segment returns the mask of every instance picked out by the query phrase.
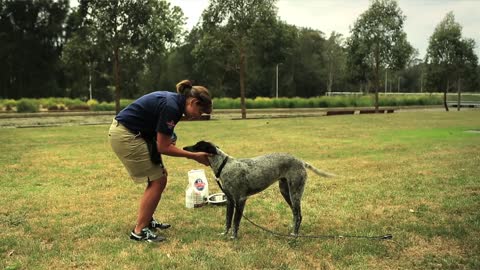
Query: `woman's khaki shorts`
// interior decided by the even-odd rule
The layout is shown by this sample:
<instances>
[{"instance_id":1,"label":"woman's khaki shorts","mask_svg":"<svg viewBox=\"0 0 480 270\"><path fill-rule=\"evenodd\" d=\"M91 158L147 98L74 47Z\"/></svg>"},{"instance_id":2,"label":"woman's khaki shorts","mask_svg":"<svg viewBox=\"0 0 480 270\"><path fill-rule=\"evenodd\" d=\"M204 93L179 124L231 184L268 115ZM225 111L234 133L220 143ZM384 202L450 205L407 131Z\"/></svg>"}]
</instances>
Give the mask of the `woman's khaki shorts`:
<instances>
[{"instance_id":1,"label":"woman's khaki shorts","mask_svg":"<svg viewBox=\"0 0 480 270\"><path fill-rule=\"evenodd\" d=\"M113 150L116 154L127 170L134 182L139 183L145 183L145 182L157 180L165 176L165 173L163 164L155 164L151 162L149 153L146 142L139 134L135 135L118 121L114 119L109 130L109 141Z\"/></svg>"}]
</instances>

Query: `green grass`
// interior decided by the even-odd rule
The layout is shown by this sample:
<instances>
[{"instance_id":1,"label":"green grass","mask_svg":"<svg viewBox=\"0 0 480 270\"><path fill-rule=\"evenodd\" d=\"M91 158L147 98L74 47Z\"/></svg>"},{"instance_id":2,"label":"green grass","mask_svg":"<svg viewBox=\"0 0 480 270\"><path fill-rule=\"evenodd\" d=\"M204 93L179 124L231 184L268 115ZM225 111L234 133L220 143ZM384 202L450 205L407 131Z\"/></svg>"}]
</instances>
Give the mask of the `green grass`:
<instances>
[{"instance_id":1,"label":"green grass","mask_svg":"<svg viewBox=\"0 0 480 270\"><path fill-rule=\"evenodd\" d=\"M106 134L109 126L91 126L13 129L0 129L1 146L0 159L0 268L9 269L230 269L480 269L480 134L468 130L480 130L480 111L455 112L410 112L380 115L365 115L235 121L183 122L177 126L178 144L182 146L204 139L214 142L234 157L250 157L271 152L290 152L324 170L336 173L338 177L325 179L310 173L303 200L303 215L302 234L327 234L378 235L390 233L395 237L388 241L357 239L301 239L294 241L275 237L259 230L243 220L238 241L232 241L219 235L223 227L224 209L220 207L185 209L184 198L188 170L203 167L190 160L166 157L165 162L169 170L169 182L156 215L161 220L171 223L174 227L163 233L169 240L159 245L131 242L127 237L135 222L138 201L144 187L133 183L110 149ZM292 214L281 197L276 184L248 200L245 214L254 221L278 232L288 233ZM211 172L207 169L211 193L219 191Z\"/></svg>"}]
</instances>

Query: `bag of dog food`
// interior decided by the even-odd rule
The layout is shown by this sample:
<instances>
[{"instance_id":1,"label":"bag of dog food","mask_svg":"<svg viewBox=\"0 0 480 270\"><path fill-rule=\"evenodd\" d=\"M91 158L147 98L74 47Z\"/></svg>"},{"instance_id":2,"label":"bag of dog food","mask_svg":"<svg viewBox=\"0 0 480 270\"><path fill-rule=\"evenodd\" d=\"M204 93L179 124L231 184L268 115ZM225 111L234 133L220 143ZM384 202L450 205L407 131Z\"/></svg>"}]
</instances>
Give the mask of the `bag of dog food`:
<instances>
[{"instance_id":1,"label":"bag of dog food","mask_svg":"<svg viewBox=\"0 0 480 270\"><path fill-rule=\"evenodd\" d=\"M189 183L187 187L185 197L186 195L186 208L192 208L201 207L207 203L207 199L209 195L208 186L208 181L206 177L204 169L198 169L196 170L192 170L188 172L188 179Z\"/></svg>"}]
</instances>

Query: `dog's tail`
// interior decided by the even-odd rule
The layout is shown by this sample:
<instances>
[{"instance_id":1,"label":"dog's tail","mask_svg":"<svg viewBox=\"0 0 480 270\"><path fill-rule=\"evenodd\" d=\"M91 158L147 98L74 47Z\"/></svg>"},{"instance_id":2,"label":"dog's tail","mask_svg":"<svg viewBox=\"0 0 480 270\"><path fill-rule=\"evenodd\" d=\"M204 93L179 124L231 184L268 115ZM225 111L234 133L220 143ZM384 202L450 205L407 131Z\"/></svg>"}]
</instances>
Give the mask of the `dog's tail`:
<instances>
[{"instance_id":1,"label":"dog's tail","mask_svg":"<svg viewBox=\"0 0 480 270\"><path fill-rule=\"evenodd\" d=\"M322 171L317 168L306 162L304 162L305 166L305 168L309 169L318 175L326 177L335 177L336 175L326 172Z\"/></svg>"}]
</instances>

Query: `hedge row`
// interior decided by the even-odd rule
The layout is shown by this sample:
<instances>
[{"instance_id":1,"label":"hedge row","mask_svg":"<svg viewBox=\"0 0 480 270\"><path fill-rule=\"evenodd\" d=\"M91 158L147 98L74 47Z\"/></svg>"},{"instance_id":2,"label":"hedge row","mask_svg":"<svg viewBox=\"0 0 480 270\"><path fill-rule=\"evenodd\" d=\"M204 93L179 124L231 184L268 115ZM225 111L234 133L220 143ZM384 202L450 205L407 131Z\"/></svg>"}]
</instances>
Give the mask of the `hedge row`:
<instances>
[{"instance_id":1,"label":"hedge row","mask_svg":"<svg viewBox=\"0 0 480 270\"><path fill-rule=\"evenodd\" d=\"M115 102L99 102L94 99L85 102L79 99L61 98L43 98L37 99L23 98L18 100L8 99L0 99L0 111L13 111L25 113L44 111L115 111ZM132 99L122 99L120 102L121 109L125 107L133 101Z\"/></svg>"},{"instance_id":2,"label":"hedge row","mask_svg":"<svg viewBox=\"0 0 480 270\"><path fill-rule=\"evenodd\" d=\"M352 96L327 96L308 98L279 98L277 99L258 97L254 99L246 99L246 107L254 109L271 108L323 108L346 107L374 107L374 95ZM441 95L424 95L392 96L380 96L379 101L379 106L401 106L424 105L439 105L443 103ZM233 99L231 98L219 98L213 100L214 109L236 109L240 108L240 98Z\"/></svg>"},{"instance_id":3,"label":"hedge row","mask_svg":"<svg viewBox=\"0 0 480 270\"><path fill-rule=\"evenodd\" d=\"M344 107L370 107L374 106L374 99L373 95L351 95L349 96L325 96L309 98L272 98L258 97L254 99L246 99L246 104L247 108L257 109L270 108L321 108ZM5 99L0 99L0 111L7 111L28 112L49 111L76 111L80 110L91 111L115 111L115 102L99 102L95 100L90 100L85 102L78 99L60 98L51 98L31 99L23 98L19 100ZM380 95L379 102L379 106L401 106L424 105L438 105L442 104L442 96L437 94L427 95ZM214 98L213 103L214 109L240 109L240 98ZM124 108L134 100L128 99L122 99L119 107Z\"/></svg>"}]
</instances>

